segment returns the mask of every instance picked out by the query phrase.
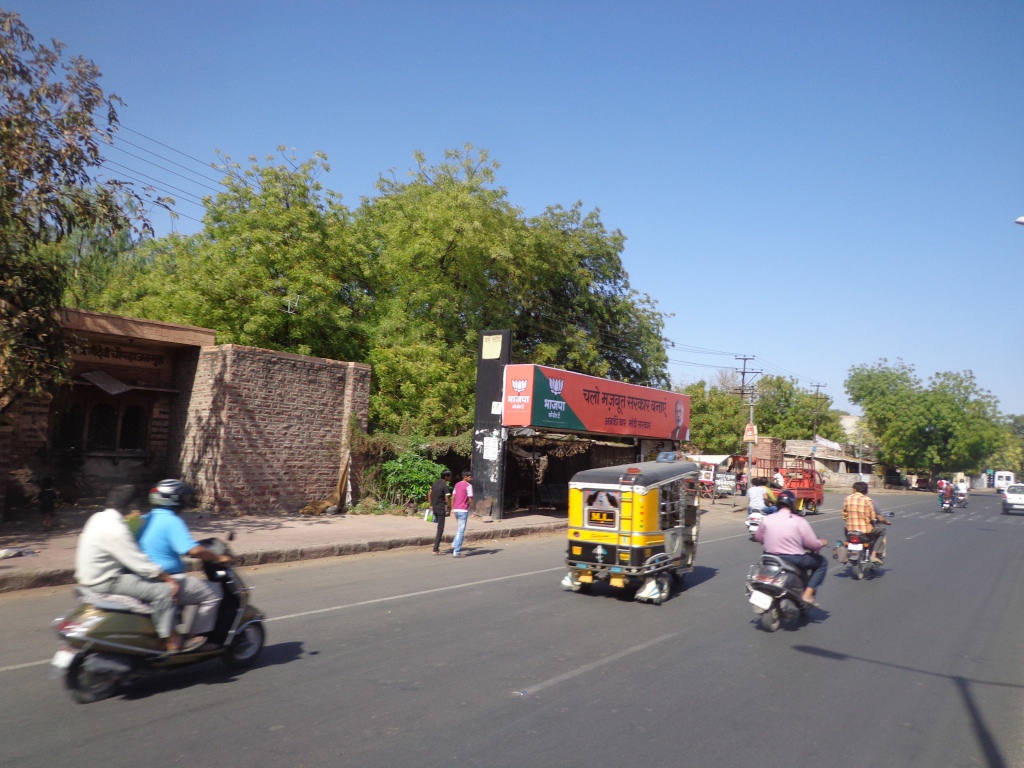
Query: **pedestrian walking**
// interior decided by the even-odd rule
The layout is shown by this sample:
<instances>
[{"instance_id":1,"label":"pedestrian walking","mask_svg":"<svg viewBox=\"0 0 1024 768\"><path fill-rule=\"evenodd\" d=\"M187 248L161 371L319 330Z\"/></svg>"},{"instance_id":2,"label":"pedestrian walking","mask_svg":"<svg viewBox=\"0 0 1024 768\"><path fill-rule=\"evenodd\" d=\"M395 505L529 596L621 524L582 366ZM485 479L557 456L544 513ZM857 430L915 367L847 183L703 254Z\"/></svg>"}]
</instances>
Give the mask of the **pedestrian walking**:
<instances>
[{"instance_id":1,"label":"pedestrian walking","mask_svg":"<svg viewBox=\"0 0 1024 768\"><path fill-rule=\"evenodd\" d=\"M437 528L432 551L434 555L441 555L439 548L443 537L446 518L451 506L452 493L450 482L453 473L448 470L444 470L438 479L432 484L429 494L429 505L435 517Z\"/></svg>"},{"instance_id":2,"label":"pedestrian walking","mask_svg":"<svg viewBox=\"0 0 1024 768\"><path fill-rule=\"evenodd\" d=\"M470 471L462 472L462 478L455 486L452 498L452 509L457 521L457 530L453 542L452 555L457 558L465 556L461 550L468 519L471 511L475 511L472 483L472 475Z\"/></svg>"}]
</instances>

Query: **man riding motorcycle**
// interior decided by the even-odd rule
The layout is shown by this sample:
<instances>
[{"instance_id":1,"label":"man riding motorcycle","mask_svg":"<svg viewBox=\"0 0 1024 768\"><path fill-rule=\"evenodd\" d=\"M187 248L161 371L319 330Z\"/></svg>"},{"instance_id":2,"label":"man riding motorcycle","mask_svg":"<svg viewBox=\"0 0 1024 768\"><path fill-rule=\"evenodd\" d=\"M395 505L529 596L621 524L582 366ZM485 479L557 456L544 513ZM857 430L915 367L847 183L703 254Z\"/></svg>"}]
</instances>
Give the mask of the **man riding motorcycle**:
<instances>
[{"instance_id":1,"label":"man riding motorcycle","mask_svg":"<svg viewBox=\"0 0 1024 768\"><path fill-rule=\"evenodd\" d=\"M815 606L815 592L823 582L827 572L828 562L818 551L827 544L827 540L817 537L807 520L795 513L796 498L792 491L784 490L779 493L776 503L779 511L764 518L754 535L756 540L764 545L764 553L776 556L797 567L812 572L802 596L804 602Z\"/></svg>"},{"instance_id":2,"label":"man riding motorcycle","mask_svg":"<svg viewBox=\"0 0 1024 768\"><path fill-rule=\"evenodd\" d=\"M891 525L891 521L881 516L874 501L867 495L868 487L865 482L855 482L852 487L854 492L844 500L841 516L845 524L845 530L847 534L852 531L858 531L866 536L872 551L871 558L872 562L881 564L885 556L886 546L884 531L878 525Z\"/></svg>"},{"instance_id":3,"label":"man riding motorcycle","mask_svg":"<svg viewBox=\"0 0 1024 768\"><path fill-rule=\"evenodd\" d=\"M174 578L178 585L178 604L199 606L188 638L182 650L191 650L202 646L216 622L217 610L221 597L208 581L186 576L181 556L185 555L213 563L230 563L231 557L227 555L217 555L193 539L185 523L178 515L193 492L191 487L181 480L169 479L160 482L150 490L149 499L151 510L145 519L138 543L142 551Z\"/></svg>"},{"instance_id":4,"label":"man riding motorcycle","mask_svg":"<svg viewBox=\"0 0 1024 768\"><path fill-rule=\"evenodd\" d=\"M125 595L148 602L152 609L153 623L158 636L164 640L168 651L179 651L181 640L174 628L175 598L178 592L178 582L162 568L142 552L123 517L129 510L135 495L135 488L129 484L113 489L107 497L105 509L92 515L85 524L77 544L75 579L78 584L95 592Z\"/></svg>"}]
</instances>

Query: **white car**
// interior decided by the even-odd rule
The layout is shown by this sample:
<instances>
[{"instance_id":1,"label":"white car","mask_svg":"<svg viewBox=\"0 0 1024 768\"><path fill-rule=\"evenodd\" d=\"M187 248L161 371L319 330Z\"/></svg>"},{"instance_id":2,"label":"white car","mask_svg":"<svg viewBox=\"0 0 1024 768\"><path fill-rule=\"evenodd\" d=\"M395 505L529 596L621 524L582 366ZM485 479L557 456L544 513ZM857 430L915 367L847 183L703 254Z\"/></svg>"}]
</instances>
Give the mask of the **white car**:
<instances>
[{"instance_id":1,"label":"white car","mask_svg":"<svg viewBox=\"0 0 1024 768\"><path fill-rule=\"evenodd\" d=\"M1003 495L1002 506L1002 510L1005 515L1013 511L1024 511L1024 485L1014 484L1008 486Z\"/></svg>"}]
</instances>

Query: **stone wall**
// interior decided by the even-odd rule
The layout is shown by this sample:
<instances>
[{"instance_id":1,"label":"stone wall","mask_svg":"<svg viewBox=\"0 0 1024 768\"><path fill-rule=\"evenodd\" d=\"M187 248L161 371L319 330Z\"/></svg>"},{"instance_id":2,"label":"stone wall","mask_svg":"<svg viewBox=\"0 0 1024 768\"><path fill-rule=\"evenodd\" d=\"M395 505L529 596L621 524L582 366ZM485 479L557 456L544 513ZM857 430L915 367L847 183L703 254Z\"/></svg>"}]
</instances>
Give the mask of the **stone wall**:
<instances>
[{"instance_id":1,"label":"stone wall","mask_svg":"<svg viewBox=\"0 0 1024 768\"><path fill-rule=\"evenodd\" d=\"M348 436L353 422L365 429L368 419L370 366L233 345L204 347L199 354L183 426L176 434L176 417L171 418L172 444L180 445L178 473L196 486L201 506L239 514L296 511L308 502L329 497L338 481L341 462L348 460Z\"/></svg>"},{"instance_id":2,"label":"stone wall","mask_svg":"<svg viewBox=\"0 0 1024 768\"><path fill-rule=\"evenodd\" d=\"M822 473L825 483L827 489L831 489L852 488L852 484L860 479L867 483L870 489L879 489L883 488L883 479L874 474L864 473L861 477L856 473L842 473L826 471Z\"/></svg>"},{"instance_id":3,"label":"stone wall","mask_svg":"<svg viewBox=\"0 0 1024 768\"><path fill-rule=\"evenodd\" d=\"M6 497L12 440L13 427L6 425L0 425L0 521L6 520Z\"/></svg>"}]
</instances>

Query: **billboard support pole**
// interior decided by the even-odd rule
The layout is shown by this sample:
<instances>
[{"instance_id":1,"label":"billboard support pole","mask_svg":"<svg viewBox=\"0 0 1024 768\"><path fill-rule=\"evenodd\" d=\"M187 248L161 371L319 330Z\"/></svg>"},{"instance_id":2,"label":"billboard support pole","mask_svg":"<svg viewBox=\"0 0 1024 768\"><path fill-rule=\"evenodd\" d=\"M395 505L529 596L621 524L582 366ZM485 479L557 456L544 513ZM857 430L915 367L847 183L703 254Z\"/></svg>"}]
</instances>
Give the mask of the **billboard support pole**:
<instances>
[{"instance_id":1,"label":"billboard support pole","mask_svg":"<svg viewBox=\"0 0 1024 768\"><path fill-rule=\"evenodd\" d=\"M474 497L476 501L476 511L484 517L485 522L502 519L504 503L504 471L506 432L502 425L502 401L505 365L509 364L512 333L509 329L496 331L482 331L479 337L477 357L477 371L472 459Z\"/></svg>"}]
</instances>

